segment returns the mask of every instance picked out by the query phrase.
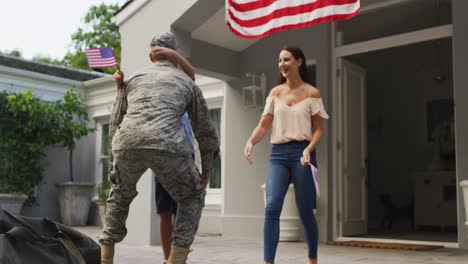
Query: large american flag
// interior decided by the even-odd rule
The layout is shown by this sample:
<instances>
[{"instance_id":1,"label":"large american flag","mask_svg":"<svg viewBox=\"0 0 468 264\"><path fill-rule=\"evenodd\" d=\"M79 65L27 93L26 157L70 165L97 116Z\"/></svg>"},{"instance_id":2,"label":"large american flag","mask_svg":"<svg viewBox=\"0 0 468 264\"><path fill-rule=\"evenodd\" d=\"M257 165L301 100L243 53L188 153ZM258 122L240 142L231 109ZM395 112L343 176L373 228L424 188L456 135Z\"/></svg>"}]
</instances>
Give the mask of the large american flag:
<instances>
[{"instance_id":1,"label":"large american flag","mask_svg":"<svg viewBox=\"0 0 468 264\"><path fill-rule=\"evenodd\" d=\"M360 0L226 0L226 20L227 24L233 33L241 37L248 38L259 38L267 36L273 33L291 29L296 29L305 27L320 23L348 19L359 13L360 9Z\"/></svg>"},{"instance_id":2,"label":"large american flag","mask_svg":"<svg viewBox=\"0 0 468 264\"><path fill-rule=\"evenodd\" d=\"M108 47L106 48L90 48L85 50L88 61L88 64L90 68L109 68L117 65L117 62L114 55L112 48Z\"/></svg>"}]
</instances>

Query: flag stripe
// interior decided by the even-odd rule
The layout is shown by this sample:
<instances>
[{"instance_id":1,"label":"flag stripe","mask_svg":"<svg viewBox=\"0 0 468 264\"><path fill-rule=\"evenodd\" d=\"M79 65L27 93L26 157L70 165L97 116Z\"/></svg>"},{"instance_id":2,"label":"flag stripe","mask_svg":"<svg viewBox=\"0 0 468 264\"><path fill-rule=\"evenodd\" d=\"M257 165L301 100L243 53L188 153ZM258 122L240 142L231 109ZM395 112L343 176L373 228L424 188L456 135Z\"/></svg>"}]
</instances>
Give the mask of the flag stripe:
<instances>
[{"instance_id":1,"label":"flag stripe","mask_svg":"<svg viewBox=\"0 0 468 264\"><path fill-rule=\"evenodd\" d=\"M360 5L359 0L270 0L247 2L239 3L239 0L227 0L226 18L228 26L234 34L246 38L260 38L278 32L291 29L296 29L320 23L348 19L359 13L360 9Z\"/></svg>"},{"instance_id":2,"label":"flag stripe","mask_svg":"<svg viewBox=\"0 0 468 264\"><path fill-rule=\"evenodd\" d=\"M243 12L245 11L258 9L267 7L275 3L276 2L275 0L255 1L247 2L243 3L239 3L239 1L237 1L229 0L229 2L230 6L239 11Z\"/></svg>"},{"instance_id":3,"label":"flag stripe","mask_svg":"<svg viewBox=\"0 0 468 264\"><path fill-rule=\"evenodd\" d=\"M235 3L239 1L227 0L231 3L230 7L234 12L243 13L250 16L255 16L256 13L265 14L271 13L276 9L287 7L291 7L303 5L312 3L317 2L321 2L317 0L269 0L250 2L252 3L241 4Z\"/></svg>"}]
</instances>

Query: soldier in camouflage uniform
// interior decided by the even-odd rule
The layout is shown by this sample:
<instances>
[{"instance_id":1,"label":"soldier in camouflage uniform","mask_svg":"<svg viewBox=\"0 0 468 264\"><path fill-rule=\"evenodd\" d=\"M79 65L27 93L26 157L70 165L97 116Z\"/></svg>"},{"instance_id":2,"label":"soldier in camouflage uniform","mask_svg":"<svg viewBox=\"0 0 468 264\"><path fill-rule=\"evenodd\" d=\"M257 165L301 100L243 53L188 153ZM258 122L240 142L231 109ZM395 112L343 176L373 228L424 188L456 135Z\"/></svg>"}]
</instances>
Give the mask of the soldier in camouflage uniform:
<instances>
[{"instance_id":1,"label":"soldier in camouflage uniform","mask_svg":"<svg viewBox=\"0 0 468 264\"><path fill-rule=\"evenodd\" d=\"M198 228L204 202L205 188L211 173L213 162L219 152L219 141L205 100L200 89L195 85L194 81L170 61L158 58L151 52L150 57L154 64L139 70L123 83L123 87L118 90L118 94L111 118L111 136L114 132L112 143L114 165L110 176L112 184L111 192L107 201L103 232L99 239L102 250L102 263L112 263L115 243L120 242L126 235L125 223L128 215L130 202L137 196L136 185L142 174L149 168L154 171L159 181L177 203L178 207L173 236L173 245L168 264L184 264ZM185 138L185 133L180 121L184 111L188 113L194 134L199 144L202 164L202 175L198 170L191 155L191 149ZM171 32L155 35L150 44L151 47L162 46L175 49L175 39Z\"/></svg>"}]
</instances>

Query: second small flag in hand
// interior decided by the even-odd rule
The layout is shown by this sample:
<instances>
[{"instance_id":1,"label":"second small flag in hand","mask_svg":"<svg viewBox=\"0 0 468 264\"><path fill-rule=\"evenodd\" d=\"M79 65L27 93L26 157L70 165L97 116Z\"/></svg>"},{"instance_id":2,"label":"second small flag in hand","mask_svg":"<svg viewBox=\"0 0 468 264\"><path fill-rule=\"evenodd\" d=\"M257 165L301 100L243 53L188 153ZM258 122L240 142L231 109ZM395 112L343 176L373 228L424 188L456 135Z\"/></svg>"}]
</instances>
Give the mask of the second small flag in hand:
<instances>
[{"instance_id":1,"label":"second small flag in hand","mask_svg":"<svg viewBox=\"0 0 468 264\"><path fill-rule=\"evenodd\" d=\"M108 47L106 48L90 48L85 50L88 62L89 67L94 69L95 68L109 68L113 67L117 65L117 62L113 52L112 48Z\"/></svg>"}]
</instances>

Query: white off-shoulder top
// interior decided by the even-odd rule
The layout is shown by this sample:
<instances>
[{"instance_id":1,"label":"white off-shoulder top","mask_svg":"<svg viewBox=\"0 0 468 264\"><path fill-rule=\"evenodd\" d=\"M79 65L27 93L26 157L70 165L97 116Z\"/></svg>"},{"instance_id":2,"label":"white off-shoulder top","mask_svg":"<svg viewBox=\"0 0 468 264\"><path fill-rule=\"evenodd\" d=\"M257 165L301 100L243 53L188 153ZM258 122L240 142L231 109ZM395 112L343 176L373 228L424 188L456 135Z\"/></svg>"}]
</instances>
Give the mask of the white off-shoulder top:
<instances>
[{"instance_id":1,"label":"white off-shoulder top","mask_svg":"<svg viewBox=\"0 0 468 264\"><path fill-rule=\"evenodd\" d=\"M305 140L310 141L312 137L312 130L311 117L317 114L323 118L328 119L329 117L326 112L321 98L317 98L309 97L295 104L290 106L275 96L271 95L267 97L265 107L262 115L273 114L273 119L271 137L271 144L279 144L286 143L290 141L303 141Z\"/></svg>"}]
</instances>

